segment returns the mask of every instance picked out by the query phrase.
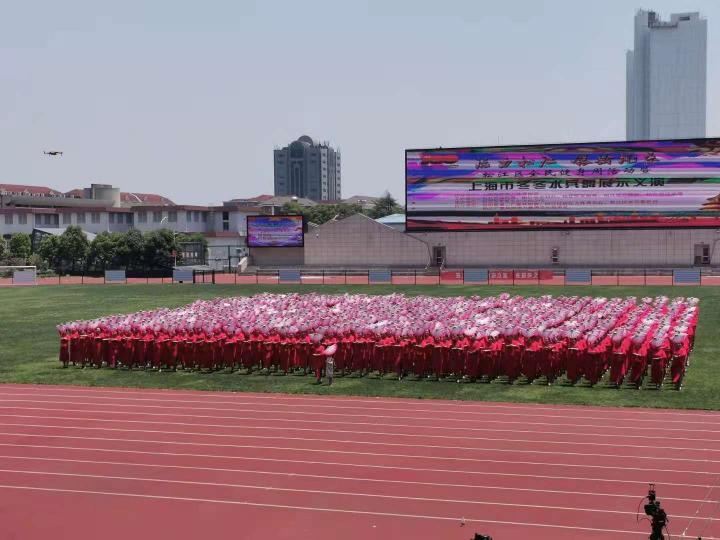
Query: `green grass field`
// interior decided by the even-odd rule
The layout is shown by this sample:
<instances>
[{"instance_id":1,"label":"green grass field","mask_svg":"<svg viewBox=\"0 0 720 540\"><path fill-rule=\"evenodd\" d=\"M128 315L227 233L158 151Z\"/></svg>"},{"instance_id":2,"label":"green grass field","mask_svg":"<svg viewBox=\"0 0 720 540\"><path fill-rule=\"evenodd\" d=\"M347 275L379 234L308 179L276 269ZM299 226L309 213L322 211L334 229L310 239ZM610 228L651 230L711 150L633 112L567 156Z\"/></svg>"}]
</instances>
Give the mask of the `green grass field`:
<instances>
[{"instance_id":1,"label":"green grass field","mask_svg":"<svg viewBox=\"0 0 720 540\"><path fill-rule=\"evenodd\" d=\"M720 287L579 287L363 286L256 286L162 285L94 286L80 286L11 288L0 289L0 382L187 389L409 397L613 406L643 406L673 408L720 409L720 372L717 366L720 343ZM487 384L461 384L445 382L346 377L337 379L332 387L315 385L312 377L247 375L237 373L155 372L97 369L61 368L57 359L58 342L55 325L68 320L85 319L113 313L125 313L162 306L177 307L199 298L253 294L264 291L278 292L313 291L383 294L393 292L444 296L461 295L491 295L506 291L521 295L568 294L603 296L653 296L658 294L696 296L701 299L701 312L695 348L682 392L667 389L663 391L556 386Z\"/></svg>"}]
</instances>

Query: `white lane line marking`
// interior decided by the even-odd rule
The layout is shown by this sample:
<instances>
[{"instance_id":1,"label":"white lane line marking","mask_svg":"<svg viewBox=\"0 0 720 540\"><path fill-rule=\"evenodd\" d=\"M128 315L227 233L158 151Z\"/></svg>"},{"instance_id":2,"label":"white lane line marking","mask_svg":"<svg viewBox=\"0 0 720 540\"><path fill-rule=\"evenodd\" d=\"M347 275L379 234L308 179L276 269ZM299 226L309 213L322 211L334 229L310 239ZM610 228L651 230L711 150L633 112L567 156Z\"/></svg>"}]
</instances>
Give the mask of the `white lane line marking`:
<instances>
[{"instance_id":1,"label":"white lane line marking","mask_svg":"<svg viewBox=\"0 0 720 540\"><path fill-rule=\"evenodd\" d=\"M165 403L169 402L187 404L247 406L256 406L260 404L251 402L225 401L190 400L116 397L105 397L83 396L92 399L102 399L114 401L145 401ZM548 418L594 420L616 422L616 418L585 416L576 416L544 414L494 412L470 411L447 411L456 414L486 416L521 416L525 418ZM310 405L309 407L325 408L335 410L339 409L358 410L376 410L388 413L397 412L407 412L436 413L440 412L433 409L391 409L380 407L359 407L329 404L327 405ZM694 424L720 424L720 415L710 421L700 421L661 419L656 420L646 419L634 419L638 422L652 422ZM263 403L262 406L273 407L290 407L297 408L297 405L290 403ZM72 399L78 396L46 393L40 395L47 397L68 398ZM33 397L38 394L6 393L0 392L0 396L12 396ZM86 405L111 405L107 403L79 403ZM22 400L9 400L13 401L24 401Z\"/></svg>"},{"instance_id":2,"label":"white lane line marking","mask_svg":"<svg viewBox=\"0 0 720 540\"><path fill-rule=\"evenodd\" d=\"M14 426L19 427L84 430L149 433L227 438L239 438L276 439L321 442L333 442L387 446L412 447L463 450L526 452L525 450L509 449L492 449L461 446L447 446L369 441L341 440L301 437L228 434L201 432L170 431L101 427L14 423L0 422L0 426ZM585 445L618 448L686 451L703 452L720 452L720 449L675 447L669 447L654 445L635 445L604 443L568 441L551 441L532 439L508 439L484 437L469 437L433 435L361 432L342 430L325 430L333 433L352 434L366 434L399 437L452 439L516 443L548 444L581 446ZM304 428L253 427L236 426L237 429L259 429L289 431L309 431L317 434L317 429ZM617 454L595 454L614 458ZM167 425L172 423L153 422L153 423ZM140 421L127 421L131 423L144 423ZM532 450L532 453L543 453L542 451ZM94 421L93 419L71 419Z\"/></svg>"},{"instance_id":3,"label":"white lane line marking","mask_svg":"<svg viewBox=\"0 0 720 540\"><path fill-rule=\"evenodd\" d=\"M274 491L285 493L324 495L409 501L476 505L551 510L582 512L584 513L589 511L587 507L573 507L525 504L512 502L500 502L475 499L471 500L405 496L370 493L291 488L272 486L263 486L251 484L238 484L165 479L102 475L79 473L71 473L4 469L0 469L0 473L21 474L40 476L54 476L76 478L86 478L104 480L115 480L164 484L172 484L254 490L263 492ZM637 515L635 511L628 511L594 508L590 511L608 514ZM692 519L708 521L720 521L720 518L707 517L675 515L677 519Z\"/></svg>"},{"instance_id":4,"label":"white lane line marking","mask_svg":"<svg viewBox=\"0 0 720 540\"><path fill-rule=\"evenodd\" d=\"M116 390L111 387L70 387L59 385L52 385L53 389L78 394L83 393L80 397L86 396L93 397L103 393L131 396L134 394L146 396L169 397L185 397L230 398L266 400L278 401L283 399L295 402L306 401L335 403L340 402L355 404L374 404L383 403L401 405L411 405L418 402L414 398L389 398L379 397L370 399L352 396L335 396L327 397L309 394L290 395L281 393L261 394L250 392L220 390L216 391L187 390L183 391L156 389L123 388ZM429 400L424 402L424 406L438 406L437 412L446 412L438 407L449 406L448 413L457 408L483 408L518 410L539 410L581 412L599 412L628 413L634 415L657 415L665 419L668 415L717 418L720 414L713 411L668 409L658 408L654 410L630 407L601 407L580 405L576 406L547 406L540 404L512 403L466 400ZM25 385L3 384L2 389L39 390L32 395L44 395L49 389L48 385ZM617 420L616 415L608 419Z\"/></svg>"},{"instance_id":5,"label":"white lane line marking","mask_svg":"<svg viewBox=\"0 0 720 540\"><path fill-rule=\"evenodd\" d=\"M215 499L207 499L171 496L150 495L133 493L110 492L53 488L47 488L28 486L6 485L0 485L0 489L11 489L48 492L83 494L115 496L121 496L147 499L168 500L249 506L255 507L324 512L330 512L387 517L399 517L416 519L439 520L460 522L463 517L435 516L379 512L333 508L325 508L271 504ZM631 531L611 529L603 529L562 525L542 524L479 519L473 518L465 518L465 522L508 525L574 530L620 534L646 535L647 531ZM715 538L708 538L705 540L719 540Z\"/></svg>"},{"instance_id":6,"label":"white lane line marking","mask_svg":"<svg viewBox=\"0 0 720 540\"><path fill-rule=\"evenodd\" d=\"M91 437L75 435L52 435L41 433L14 433L0 432L0 436L13 437L32 437L50 439L77 439L89 441L103 441L150 444L166 444L184 446L208 446L214 448L233 448L257 450L275 450L297 452L315 452L333 454L349 454L361 456L374 456L408 458L417 460L422 459L428 459L446 461L484 462L484 459L447 456L432 456L408 454L382 454L375 452L363 452L317 448L299 448L279 446L260 446L249 444L229 444L175 441L161 441L142 439L118 439L110 437ZM659 457L651 456L634 456L602 454L592 454L584 452L553 452L537 450L499 450L492 448L468 448L458 447L462 450L473 450L481 452L493 452L515 454L538 454L558 456L579 456L584 458L597 457L605 459L609 458L636 459L663 461L685 461L691 463L720 463L718 460ZM422 448L450 449L450 447L425 445L420 444L411 446ZM276 439L293 440L289 437L265 437L243 436L243 438ZM322 442L343 443L352 443L350 441L318 439ZM309 441L314 439L295 438L300 441ZM406 447L411 445L394 444L394 446ZM557 463L556 465L569 466L564 463ZM629 465L625 464L623 468L627 469ZM388 446L382 442L377 444Z\"/></svg>"},{"instance_id":7,"label":"white lane line marking","mask_svg":"<svg viewBox=\"0 0 720 540\"><path fill-rule=\"evenodd\" d=\"M456 473L466 475L502 476L540 478L559 478L554 476L532 475L480 471L461 469L435 469L416 467L402 467L387 465L349 463L321 461L295 460L279 458L270 458L250 456L238 456L211 454L202 454L116 449L77 447L50 445L38 445L15 443L0 443L0 447L33 448L87 452L121 453L142 455L226 459L280 463L338 466L387 470L402 470L418 472ZM615 467L599 465L574 465L538 462L532 462L512 460L491 460L475 460L483 463L538 466L609 470L627 472L627 467ZM643 468L640 472L644 473L675 474L690 475L688 474L708 475L714 478L718 475L714 472ZM672 482L674 486L697 487L706 488L708 485L687 484ZM595 482L627 482L622 480L595 478ZM642 484L660 483L656 478L649 478L638 483ZM335 451L334 453L343 453L353 454L352 452ZM385 456L382 454L369 453L373 456ZM587 480L583 476L577 480Z\"/></svg>"},{"instance_id":8,"label":"white lane line marking","mask_svg":"<svg viewBox=\"0 0 720 540\"><path fill-rule=\"evenodd\" d=\"M351 481L377 483L470 489L485 489L501 491L511 491L537 493L570 494L575 495L618 498L626 498L637 500L637 494L627 494L557 490L525 488L491 485L454 484L450 483L384 479L385 478L370 478L337 476L274 471L263 471L255 469L237 469L160 464L152 463L125 462L41 457L0 455L0 459L9 459L27 461L42 461L64 463L79 463L93 465L104 465L200 471L265 475L274 476ZM663 496L663 500L697 503L701 502L720 503L720 501L706 501L699 499L693 499ZM618 483L628 483L640 485L646 485L642 482L618 481ZM512 475L533 478L550 478L531 475ZM553 477L563 480L581 480L568 477ZM594 481L594 479L583 478L582 480ZM679 484L674 484L670 487L675 487Z\"/></svg>"},{"instance_id":9,"label":"white lane line marking","mask_svg":"<svg viewBox=\"0 0 720 540\"><path fill-rule=\"evenodd\" d=\"M42 425L32 425L4 424L0 425L10 425L18 427L31 427L65 429L79 429L122 432L182 435L210 437L229 437L245 439L275 440L345 444L398 447L403 448L424 448L440 450L455 450L498 453L535 454L566 456L595 457L606 459L611 458L688 462L693 463L720 463L720 460L682 458L674 457L639 456L616 454L601 454L582 452L564 452L530 449L502 449L436 445L357 441L337 439L320 439L300 437L240 435L215 435L200 433L169 432L156 430L137 430L114 428L105 428L61 427ZM56 434L18 433L0 432L0 436L60 438L142 443L241 448L276 449L281 450L324 452L340 452L332 449L318 449L228 444L179 441L147 440L76 436ZM377 455L399 457L409 457L417 459L439 459L469 461L476 461L476 458L465 458L449 456L404 455L382 454L367 452L343 452L364 455Z\"/></svg>"},{"instance_id":10,"label":"white lane line marking","mask_svg":"<svg viewBox=\"0 0 720 540\"><path fill-rule=\"evenodd\" d=\"M412 420L423 421L437 421L438 417L423 417L388 415L375 415L342 413L310 412L299 410L281 411L275 411L275 414L331 417L368 419L368 417ZM485 424L494 423L504 425L513 424L547 426L561 426L566 428L581 427L610 427L614 429L620 428L615 424L605 426L594 424L549 423L533 424L526 421L467 419L442 418L443 423L456 422L463 426L470 422ZM104 404L45 400L36 400L23 399L19 400L0 400L0 403L21 402L67 405L83 405L96 407ZM670 428L664 426L660 427L641 427L629 426L625 429L632 429L636 431L642 429L656 431L669 431L715 433L720 433L720 430ZM147 409L181 410L186 411L189 407L177 406L145 405L129 404L106 404L107 408L130 407ZM270 412L265 409L243 409L237 412L252 413L264 415ZM202 410L227 412L227 408L199 407L192 407L193 411ZM692 423L681 421L682 424Z\"/></svg>"},{"instance_id":11,"label":"white lane line marking","mask_svg":"<svg viewBox=\"0 0 720 540\"><path fill-rule=\"evenodd\" d=\"M349 426L400 427L400 428L456 431L487 432L495 433L499 432L537 434L568 435L576 438L580 435L585 436L599 436L607 439L608 431L593 433L564 432L560 431L505 429L499 427L487 428L476 428L465 426L441 426L385 423L377 422L347 422L327 420L315 420L303 418L302 424L340 425ZM197 415L182 413L160 413L129 411L99 411L95 414L109 415L195 418L200 419L253 421L298 423L298 420L264 415L260 418L252 416ZM618 437L657 440L674 440L703 442L720 444L720 440L682 437L635 435L627 435L623 434ZM21 407L0 405L0 409L8 409L28 411L47 411L58 412L58 408L38 407ZM74 417L61 417L8 414L0 414L0 417L55 418L67 420L74 420L79 419ZM146 422L141 420L107 419L96 419L86 418L92 420L114 422ZM212 424L156 422L162 424L170 424L204 426L208 426ZM62 409L63 412L96 413L85 409ZM212 427L253 427L251 426L239 426L235 424L213 424ZM657 433L657 428L636 428L640 430L646 429ZM564 426L564 424L544 424L537 427L542 428L549 425L559 425ZM502 424L508 424L513 422L502 422ZM586 427L597 427L592 424ZM495 421L490 421L486 423L495 423ZM629 426L627 429L636 429ZM519 424L525 424L521 422L514 422Z\"/></svg>"}]
</instances>

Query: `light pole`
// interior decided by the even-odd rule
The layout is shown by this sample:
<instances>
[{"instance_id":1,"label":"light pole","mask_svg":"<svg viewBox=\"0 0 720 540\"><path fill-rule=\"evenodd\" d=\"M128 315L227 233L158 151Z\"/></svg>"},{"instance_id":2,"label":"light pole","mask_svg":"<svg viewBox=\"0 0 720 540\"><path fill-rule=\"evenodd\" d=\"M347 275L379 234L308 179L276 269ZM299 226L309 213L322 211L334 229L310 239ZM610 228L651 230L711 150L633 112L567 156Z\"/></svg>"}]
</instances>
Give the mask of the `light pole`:
<instances>
[{"instance_id":1,"label":"light pole","mask_svg":"<svg viewBox=\"0 0 720 540\"><path fill-rule=\"evenodd\" d=\"M174 229L170 229L173 235L173 267L175 268L177 265L177 255L176 232ZM160 222L160 226L164 223L169 223L168 216L164 216Z\"/></svg>"}]
</instances>

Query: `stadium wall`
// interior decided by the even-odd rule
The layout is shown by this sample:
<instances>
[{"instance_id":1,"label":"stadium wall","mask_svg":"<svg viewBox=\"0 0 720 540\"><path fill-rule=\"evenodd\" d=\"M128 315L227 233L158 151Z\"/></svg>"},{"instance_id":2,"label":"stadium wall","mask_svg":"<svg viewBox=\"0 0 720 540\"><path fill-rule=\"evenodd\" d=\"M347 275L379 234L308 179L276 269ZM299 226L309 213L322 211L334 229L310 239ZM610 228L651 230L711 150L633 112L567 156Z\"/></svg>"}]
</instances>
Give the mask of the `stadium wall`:
<instances>
[{"instance_id":1,"label":"stadium wall","mask_svg":"<svg viewBox=\"0 0 720 540\"><path fill-rule=\"evenodd\" d=\"M667 229L663 230L633 230L522 231L468 232L412 234L433 246L446 246L446 266L551 266L552 249L557 247L559 256L558 267L574 266L597 267L686 267L694 264L694 245L699 244L709 244L712 265L720 264L720 252L714 248L720 239L720 234L714 230Z\"/></svg>"},{"instance_id":2,"label":"stadium wall","mask_svg":"<svg viewBox=\"0 0 720 540\"><path fill-rule=\"evenodd\" d=\"M305 248L264 248L251 250L252 263L257 266L296 266L360 268L375 267L426 267L429 263L433 246L445 246L447 267L550 267L553 247L558 249L558 267L584 267L607 268L640 267L688 267L694 264L695 244L709 245L712 265L720 265L720 232L712 229L613 230L535 231L452 232L430 233L404 233L362 215L355 215L339 221L331 221L312 229L305 235Z\"/></svg>"},{"instance_id":3,"label":"stadium wall","mask_svg":"<svg viewBox=\"0 0 720 540\"><path fill-rule=\"evenodd\" d=\"M429 261L428 246L422 241L361 214L357 214L338 221L330 221L310 231L305 238L305 264L309 266L363 267L425 267Z\"/></svg>"},{"instance_id":4,"label":"stadium wall","mask_svg":"<svg viewBox=\"0 0 720 540\"><path fill-rule=\"evenodd\" d=\"M250 257L252 265L261 267L284 266L292 267L297 266L302 266L304 262L303 248L299 247L265 247L261 248L250 248Z\"/></svg>"}]
</instances>

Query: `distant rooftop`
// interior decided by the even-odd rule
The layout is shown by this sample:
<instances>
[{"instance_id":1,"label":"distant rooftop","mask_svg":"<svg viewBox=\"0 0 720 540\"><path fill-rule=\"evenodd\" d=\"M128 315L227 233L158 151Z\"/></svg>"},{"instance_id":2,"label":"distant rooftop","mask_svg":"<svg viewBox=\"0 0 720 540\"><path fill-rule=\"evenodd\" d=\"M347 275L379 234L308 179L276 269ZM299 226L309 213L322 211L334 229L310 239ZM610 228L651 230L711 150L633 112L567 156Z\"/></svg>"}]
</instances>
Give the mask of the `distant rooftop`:
<instances>
[{"instance_id":1,"label":"distant rooftop","mask_svg":"<svg viewBox=\"0 0 720 540\"><path fill-rule=\"evenodd\" d=\"M376 221L383 224L388 225L393 225L404 224L406 221L406 215L398 213L399 214L393 214L377 219Z\"/></svg>"},{"instance_id":2,"label":"distant rooftop","mask_svg":"<svg viewBox=\"0 0 720 540\"><path fill-rule=\"evenodd\" d=\"M64 195L62 193L45 186L38 186L14 184L0 184L0 194L5 195L18 195L41 196L51 196L55 197Z\"/></svg>"}]
</instances>

